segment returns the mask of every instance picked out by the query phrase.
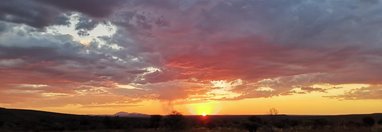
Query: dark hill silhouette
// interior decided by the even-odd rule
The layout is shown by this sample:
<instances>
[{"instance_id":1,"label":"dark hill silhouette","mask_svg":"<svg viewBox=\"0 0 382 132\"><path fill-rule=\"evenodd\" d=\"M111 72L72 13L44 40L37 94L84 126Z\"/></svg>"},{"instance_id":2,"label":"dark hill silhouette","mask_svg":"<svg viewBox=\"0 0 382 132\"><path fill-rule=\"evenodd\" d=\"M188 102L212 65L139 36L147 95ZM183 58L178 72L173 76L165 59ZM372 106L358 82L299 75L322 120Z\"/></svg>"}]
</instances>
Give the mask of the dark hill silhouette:
<instances>
[{"instance_id":1,"label":"dark hill silhouette","mask_svg":"<svg viewBox=\"0 0 382 132\"><path fill-rule=\"evenodd\" d=\"M118 117L110 115L109 116L87 115L79 115L58 113L42 111L33 110L13 109L0 108L0 131L4 130L6 131L10 130L21 131L27 130L38 131L62 131L66 130L70 131L79 130L90 130L121 129L144 128L147 123L148 125L149 118L135 117Z\"/></svg>"},{"instance_id":2,"label":"dark hill silhouette","mask_svg":"<svg viewBox=\"0 0 382 132\"><path fill-rule=\"evenodd\" d=\"M209 129L226 129L226 131L248 130L249 131L269 131L275 128L279 129L296 131L297 128L308 132L312 130L329 131L336 128L336 131L366 131L370 130L377 131L382 131L382 124L378 123L382 121L382 114L378 113L374 114L333 115L211 115L207 117L195 116L185 116L178 114L175 116L163 116L163 118L159 115L150 116L142 114L136 113L119 112L114 115L105 116L95 115L79 115L58 113L34 110L12 109L0 108L0 131L94 131L98 130L102 131L107 130L120 130L124 131L129 130L140 130L157 131L158 129L163 131L176 129L170 124L178 123L180 118L183 121L181 129L198 129L196 131L205 131Z\"/></svg>"}]
</instances>

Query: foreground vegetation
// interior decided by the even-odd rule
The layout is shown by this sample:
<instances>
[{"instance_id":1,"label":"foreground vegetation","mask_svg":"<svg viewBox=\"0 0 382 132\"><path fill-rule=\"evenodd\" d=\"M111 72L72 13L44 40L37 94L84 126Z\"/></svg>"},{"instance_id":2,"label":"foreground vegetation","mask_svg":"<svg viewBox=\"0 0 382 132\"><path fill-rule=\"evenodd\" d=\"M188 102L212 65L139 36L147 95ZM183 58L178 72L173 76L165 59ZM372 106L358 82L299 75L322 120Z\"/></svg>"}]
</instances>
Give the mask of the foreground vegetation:
<instances>
[{"instance_id":1,"label":"foreground vegetation","mask_svg":"<svg viewBox=\"0 0 382 132\"><path fill-rule=\"evenodd\" d=\"M210 116L184 116L179 113L174 112L166 116L157 115L153 115L149 117L126 117L104 116L95 116L77 115L63 114L47 112L27 110L4 109L0 109L0 131L113 131L120 132L131 131L148 132L157 131L161 132L172 131L201 132L205 131L214 132L242 132L240 131L260 132L320 132L324 131L337 132L347 131L352 132L382 132L382 114L356 115L324 116L291 116L283 115L235 116L226 116L222 115Z\"/></svg>"}]
</instances>

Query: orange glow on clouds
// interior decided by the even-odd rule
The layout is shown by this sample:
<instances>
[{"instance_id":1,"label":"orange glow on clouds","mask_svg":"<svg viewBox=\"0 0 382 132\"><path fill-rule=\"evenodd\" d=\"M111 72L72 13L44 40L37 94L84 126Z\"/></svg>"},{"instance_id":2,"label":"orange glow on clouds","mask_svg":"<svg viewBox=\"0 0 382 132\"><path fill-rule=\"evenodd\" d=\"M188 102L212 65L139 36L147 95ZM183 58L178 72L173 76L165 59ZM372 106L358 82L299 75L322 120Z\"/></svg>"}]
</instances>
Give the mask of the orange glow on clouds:
<instances>
[{"instance_id":1,"label":"orange glow on clouds","mask_svg":"<svg viewBox=\"0 0 382 132\"><path fill-rule=\"evenodd\" d=\"M382 23L376 23L380 18L373 18L377 8L366 8L381 3L369 4L361 4L357 1L338 2L302 1L277 2L273 1L210 1L190 0L186 2L171 1L161 2L134 0L120 0L112 5L107 5L103 2L93 2L94 8L77 9L77 3L71 2L67 5L60 2L31 1L26 4L19 4L20 1L0 1L0 6L6 6L0 11L16 19L0 18L0 107L44 110L63 113L86 114L113 114L120 111L150 114L168 114L173 110L186 114L199 115L230 114L234 115L253 114L268 114L269 108L276 108L283 114L341 114L378 113L382 112L382 47L379 35ZM360 14L367 16L361 21L355 21L360 18L351 14ZM21 12L36 11L35 7L43 7L35 13L17 13ZM353 5L359 5L362 11L353 9ZM339 21L344 17L348 19Z\"/></svg>"}]
</instances>

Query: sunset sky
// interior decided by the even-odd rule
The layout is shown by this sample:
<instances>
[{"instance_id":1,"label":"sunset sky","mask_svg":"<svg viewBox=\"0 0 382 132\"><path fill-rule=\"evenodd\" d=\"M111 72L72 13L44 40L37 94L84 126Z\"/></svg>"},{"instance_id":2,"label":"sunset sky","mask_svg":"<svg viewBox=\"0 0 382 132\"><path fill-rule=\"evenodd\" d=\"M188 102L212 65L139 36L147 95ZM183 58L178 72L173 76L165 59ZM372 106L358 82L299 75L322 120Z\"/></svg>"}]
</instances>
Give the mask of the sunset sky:
<instances>
[{"instance_id":1,"label":"sunset sky","mask_svg":"<svg viewBox=\"0 0 382 132\"><path fill-rule=\"evenodd\" d=\"M184 114L228 114L232 115L249 114L268 114L270 108L275 108L282 114L345 114L382 112L382 1L378 0L0 0L0 107L30 109L77 114L113 114L120 111L153 114L167 114L173 110L179 111Z\"/></svg>"}]
</instances>

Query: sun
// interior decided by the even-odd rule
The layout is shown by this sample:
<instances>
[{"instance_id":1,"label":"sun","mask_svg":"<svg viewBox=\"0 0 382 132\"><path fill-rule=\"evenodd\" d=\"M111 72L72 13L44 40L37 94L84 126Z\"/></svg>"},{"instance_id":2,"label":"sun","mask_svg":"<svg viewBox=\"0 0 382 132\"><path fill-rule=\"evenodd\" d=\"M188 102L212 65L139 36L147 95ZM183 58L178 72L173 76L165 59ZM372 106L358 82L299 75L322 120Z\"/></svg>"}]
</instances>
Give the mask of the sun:
<instances>
[{"instance_id":1,"label":"sun","mask_svg":"<svg viewBox=\"0 0 382 132\"><path fill-rule=\"evenodd\" d=\"M201 115L204 117L208 116L207 115L207 113L203 112Z\"/></svg>"}]
</instances>

